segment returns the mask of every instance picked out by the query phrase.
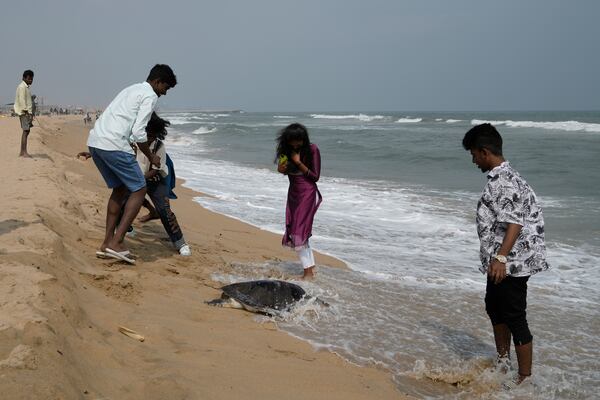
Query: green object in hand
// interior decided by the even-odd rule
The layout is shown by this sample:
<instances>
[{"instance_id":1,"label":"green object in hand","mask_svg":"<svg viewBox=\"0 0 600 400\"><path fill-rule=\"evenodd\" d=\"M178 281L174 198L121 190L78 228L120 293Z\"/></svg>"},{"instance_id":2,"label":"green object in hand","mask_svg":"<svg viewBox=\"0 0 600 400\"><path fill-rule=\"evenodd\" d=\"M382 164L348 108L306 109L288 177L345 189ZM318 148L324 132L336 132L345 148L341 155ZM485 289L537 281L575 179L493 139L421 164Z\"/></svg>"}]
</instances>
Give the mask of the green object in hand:
<instances>
[{"instance_id":1,"label":"green object in hand","mask_svg":"<svg viewBox=\"0 0 600 400\"><path fill-rule=\"evenodd\" d=\"M283 164L288 162L288 158L285 154L281 154L283 155L280 155L279 160L279 164Z\"/></svg>"}]
</instances>

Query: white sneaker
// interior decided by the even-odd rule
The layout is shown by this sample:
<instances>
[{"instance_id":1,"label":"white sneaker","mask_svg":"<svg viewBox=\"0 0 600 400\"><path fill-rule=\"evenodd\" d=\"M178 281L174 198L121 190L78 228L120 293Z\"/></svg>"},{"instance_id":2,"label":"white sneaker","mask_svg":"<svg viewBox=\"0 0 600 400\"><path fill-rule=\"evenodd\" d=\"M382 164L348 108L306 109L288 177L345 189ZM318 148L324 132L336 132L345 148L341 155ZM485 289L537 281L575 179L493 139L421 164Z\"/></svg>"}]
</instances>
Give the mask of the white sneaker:
<instances>
[{"instance_id":1,"label":"white sneaker","mask_svg":"<svg viewBox=\"0 0 600 400\"><path fill-rule=\"evenodd\" d=\"M129 228L131 229L127 231L125 235L127 237L131 238L135 238L136 236L136 232L134 228L132 227Z\"/></svg>"},{"instance_id":2,"label":"white sneaker","mask_svg":"<svg viewBox=\"0 0 600 400\"><path fill-rule=\"evenodd\" d=\"M191 250L189 246L190 245L185 244L180 248L179 249L179 254L182 256L191 256Z\"/></svg>"}]
</instances>

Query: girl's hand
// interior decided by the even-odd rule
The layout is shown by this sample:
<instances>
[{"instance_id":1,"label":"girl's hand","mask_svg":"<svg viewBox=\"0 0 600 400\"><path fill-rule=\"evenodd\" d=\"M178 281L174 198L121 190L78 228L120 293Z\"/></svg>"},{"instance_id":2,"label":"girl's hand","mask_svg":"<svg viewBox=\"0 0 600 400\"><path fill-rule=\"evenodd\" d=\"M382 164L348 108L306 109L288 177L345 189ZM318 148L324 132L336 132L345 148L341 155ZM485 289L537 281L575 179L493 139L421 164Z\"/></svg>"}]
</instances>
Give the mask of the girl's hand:
<instances>
[{"instance_id":1,"label":"girl's hand","mask_svg":"<svg viewBox=\"0 0 600 400\"><path fill-rule=\"evenodd\" d=\"M294 151L291 155L291 160L294 164L299 165L300 163L300 154L295 152Z\"/></svg>"},{"instance_id":2,"label":"girl's hand","mask_svg":"<svg viewBox=\"0 0 600 400\"><path fill-rule=\"evenodd\" d=\"M278 172L283 173L281 174L286 174L287 172L287 162L283 162L278 164Z\"/></svg>"}]
</instances>

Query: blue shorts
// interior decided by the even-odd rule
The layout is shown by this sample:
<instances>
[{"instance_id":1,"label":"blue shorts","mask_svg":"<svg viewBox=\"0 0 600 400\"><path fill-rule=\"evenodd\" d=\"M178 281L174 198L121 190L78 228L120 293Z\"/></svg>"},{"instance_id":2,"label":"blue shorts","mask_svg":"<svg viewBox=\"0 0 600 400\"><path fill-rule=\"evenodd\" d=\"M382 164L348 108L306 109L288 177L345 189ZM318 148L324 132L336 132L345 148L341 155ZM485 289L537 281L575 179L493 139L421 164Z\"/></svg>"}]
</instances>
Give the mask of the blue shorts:
<instances>
[{"instance_id":1,"label":"blue shorts","mask_svg":"<svg viewBox=\"0 0 600 400\"><path fill-rule=\"evenodd\" d=\"M135 192L146 187L146 181L144 176L134 155L123 151L110 151L89 147L93 160L104 179L108 187L112 189L125 185L130 192Z\"/></svg>"}]
</instances>

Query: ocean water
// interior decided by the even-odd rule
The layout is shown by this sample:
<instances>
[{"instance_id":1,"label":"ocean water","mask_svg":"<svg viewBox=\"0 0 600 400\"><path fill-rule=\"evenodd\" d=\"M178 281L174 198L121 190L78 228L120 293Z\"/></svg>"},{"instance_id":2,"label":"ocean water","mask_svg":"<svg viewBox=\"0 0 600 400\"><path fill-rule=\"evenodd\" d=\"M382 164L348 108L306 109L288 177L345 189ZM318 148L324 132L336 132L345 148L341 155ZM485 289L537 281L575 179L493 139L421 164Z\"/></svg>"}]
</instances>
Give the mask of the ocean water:
<instances>
[{"instance_id":1,"label":"ocean water","mask_svg":"<svg viewBox=\"0 0 600 400\"><path fill-rule=\"evenodd\" d=\"M323 167L319 188L325 199L314 220L312 247L346 261L351 272L318 266L318 280L302 284L308 292L328 302L329 308L307 303L287 317L276 321L280 328L320 348L330 350L359 365L376 365L389 370L400 390L418 398L497 399L509 398L592 399L600 392L600 198L597 157L600 153L600 113L588 112L437 113L413 112L327 113L161 112L172 124L166 143L178 173L189 187L211 195L196 199L205 207L277 233L283 232L288 179L277 173L273 164L276 132L293 121L307 125L312 141L320 146ZM498 387L507 376L491 371L495 353L491 328L484 309L485 277L478 272L478 242L474 221L476 204L486 179L460 145L464 133L474 125L485 121L494 122L504 138L504 155L535 189L544 211L550 270L536 275L529 280L528 318L534 337L534 385L506 395ZM282 277L291 280L302 271L298 263L271 262L253 265L236 265L214 277L224 283L267 277Z\"/></svg>"}]
</instances>

